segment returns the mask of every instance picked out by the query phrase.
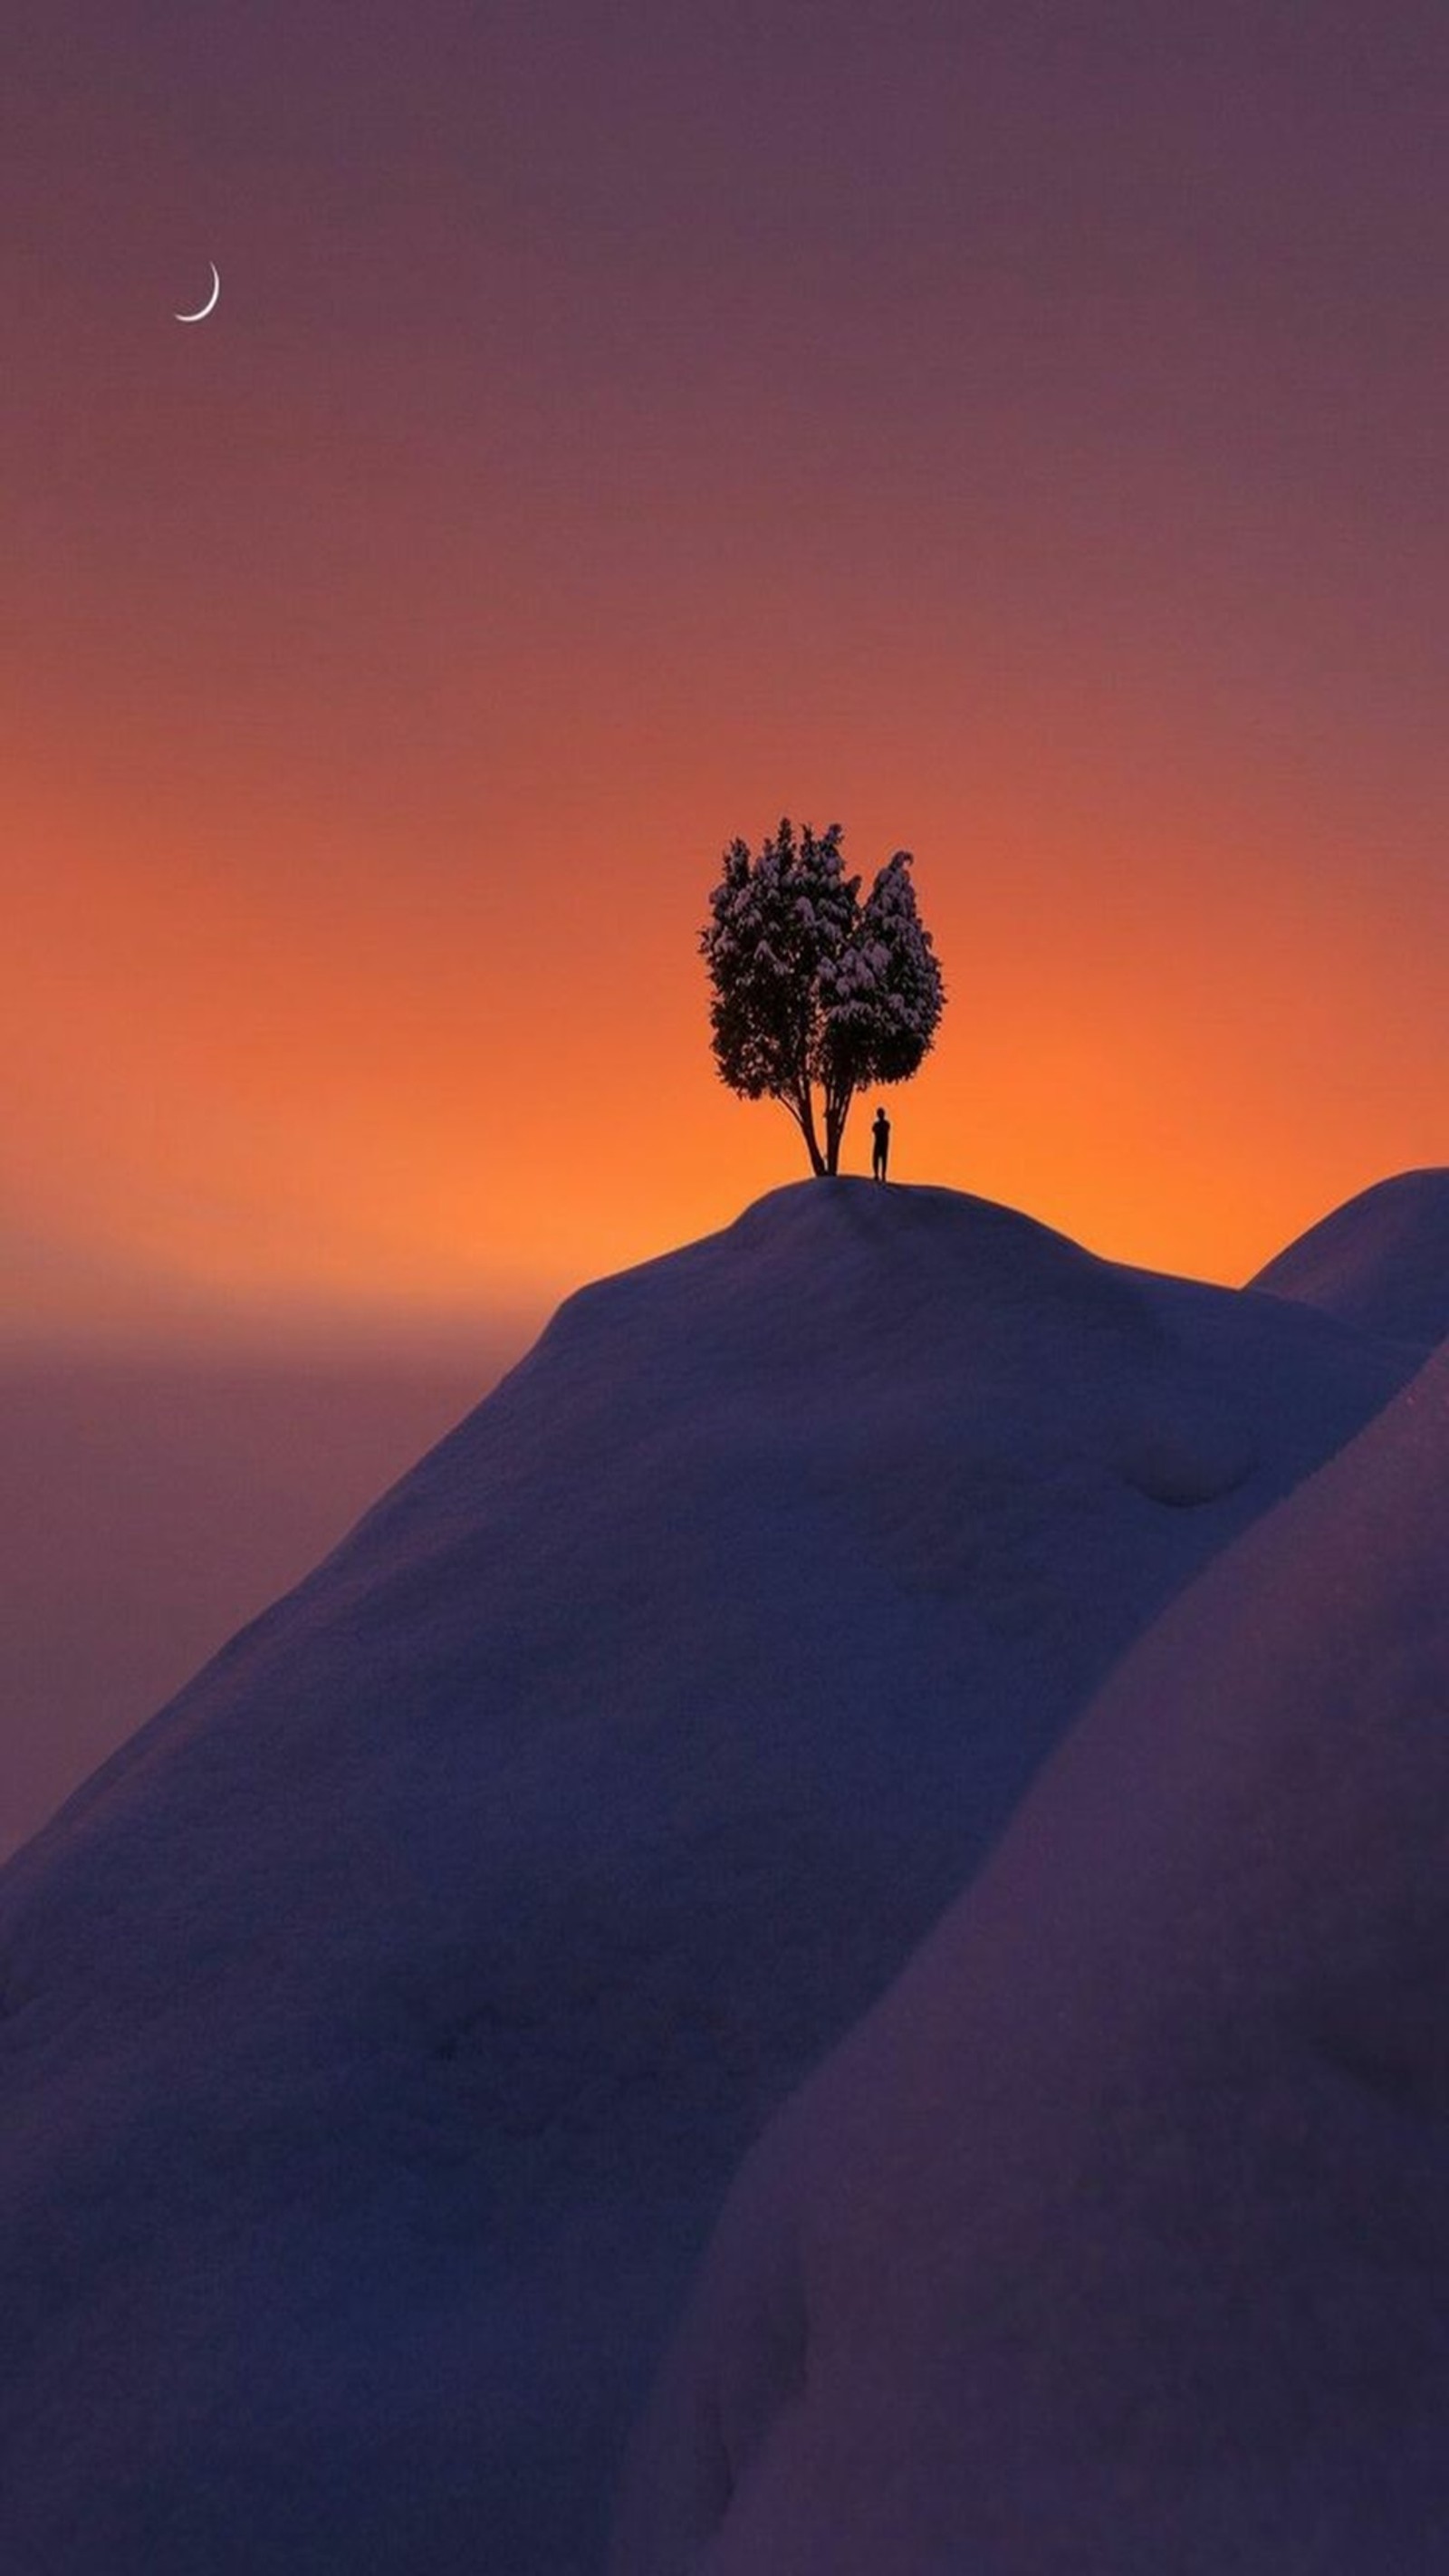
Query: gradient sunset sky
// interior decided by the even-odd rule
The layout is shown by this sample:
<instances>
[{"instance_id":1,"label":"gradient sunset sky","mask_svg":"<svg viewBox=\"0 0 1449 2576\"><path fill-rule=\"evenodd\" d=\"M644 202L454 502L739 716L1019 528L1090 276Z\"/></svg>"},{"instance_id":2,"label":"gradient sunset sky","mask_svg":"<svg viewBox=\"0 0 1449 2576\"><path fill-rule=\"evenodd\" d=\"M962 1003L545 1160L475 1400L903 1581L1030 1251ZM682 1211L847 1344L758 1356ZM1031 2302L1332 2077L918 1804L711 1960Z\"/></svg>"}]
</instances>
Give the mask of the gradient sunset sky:
<instances>
[{"instance_id":1,"label":"gradient sunset sky","mask_svg":"<svg viewBox=\"0 0 1449 2576\"><path fill-rule=\"evenodd\" d=\"M247 7L54 0L4 37L4 782L0 1332L12 1342L441 1327L471 1313L531 1313L575 1282L709 1229L804 1164L783 1111L734 1102L713 1075L696 941L722 845L779 817L843 822L853 867L909 846L951 997L935 1057L893 1104L899 1172L1008 1199L1115 1256L1232 1280L1367 1181L1449 1155L1445 510L1449 20L1436 4L875 5L258 0ZM215 259L223 293L205 325L170 318L202 300Z\"/></svg>"}]
</instances>

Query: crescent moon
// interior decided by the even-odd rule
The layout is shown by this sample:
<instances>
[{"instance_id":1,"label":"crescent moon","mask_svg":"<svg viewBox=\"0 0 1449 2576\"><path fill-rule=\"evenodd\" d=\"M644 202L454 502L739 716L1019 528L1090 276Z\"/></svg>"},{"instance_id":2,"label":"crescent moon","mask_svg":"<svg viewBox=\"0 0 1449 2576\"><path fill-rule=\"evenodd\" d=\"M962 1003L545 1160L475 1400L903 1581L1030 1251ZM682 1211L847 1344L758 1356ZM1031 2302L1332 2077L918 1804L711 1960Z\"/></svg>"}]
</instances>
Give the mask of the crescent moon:
<instances>
[{"instance_id":1,"label":"crescent moon","mask_svg":"<svg viewBox=\"0 0 1449 2576\"><path fill-rule=\"evenodd\" d=\"M219 298L220 288L219 273L214 262L209 262L213 281L210 294L206 302L195 312L175 314L174 318L180 322L187 323L197 322L208 317L215 308Z\"/></svg>"}]
</instances>

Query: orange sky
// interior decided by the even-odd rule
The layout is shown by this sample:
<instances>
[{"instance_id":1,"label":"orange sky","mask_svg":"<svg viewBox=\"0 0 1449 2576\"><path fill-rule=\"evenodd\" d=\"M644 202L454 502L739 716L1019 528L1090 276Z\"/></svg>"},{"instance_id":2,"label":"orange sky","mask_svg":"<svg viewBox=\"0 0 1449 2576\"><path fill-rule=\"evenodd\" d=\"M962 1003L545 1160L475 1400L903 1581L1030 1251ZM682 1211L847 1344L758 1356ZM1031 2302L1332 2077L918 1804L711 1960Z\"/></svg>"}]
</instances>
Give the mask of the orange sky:
<instances>
[{"instance_id":1,"label":"orange sky","mask_svg":"<svg viewBox=\"0 0 1449 2576\"><path fill-rule=\"evenodd\" d=\"M1410 7L1378 20L1376 88L1333 33L1271 48L1219 12L1107 13L1097 55L927 11L862 8L755 43L744 21L598 20L558 2L496 40L443 0L427 0L408 50L368 11L346 49L311 5L164 49L144 13L80 11L35 46L34 114L6 177L10 359L0 1021L0 1335L13 1340L449 1331L478 1312L531 1316L568 1286L712 1227L804 1165L783 1111L734 1103L713 1078L696 938L723 843L794 817L843 824L854 868L908 845L951 995L935 1057L893 1105L898 1172L1008 1199L1118 1257L1234 1280L1350 1191L1447 1150L1441 273L1445 202L1418 58L1435 22ZM193 332L170 323L217 256L220 309Z\"/></svg>"},{"instance_id":2,"label":"orange sky","mask_svg":"<svg viewBox=\"0 0 1449 2576\"><path fill-rule=\"evenodd\" d=\"M10 1206L71 1280L65 1322L86 1334L195 1301L196 1320L434 1324L479 1308L530 1312L571 1284L711 1227L803 1164L783 1111L735 1102L713 1079L695 938L715 864L703 812L756 836L771 816L764 782L732 809L710 763L651 769L653 813L630 814L636 753L627 740L592 791L600 821L545 810L509 819L504 880L486 863L438 888L381 832L334 876L310 866L327 819L301 809L263 871L211 829L204 862L177 830L136 832L59 780L35 787L3 965L8 1121L3 1175ZM1177 816L1166 848L1127 799L1070 817L1069 783L1024 753L1019 781L896 796L951 993L936 1056L893 1104L899 1173L1009 1199L1118 1257L1238 1278L1333 1201L1387 1170L1439 1156L1449 1124L1449 1077L1437 1023L1442 903L1386 910L1370 877L1355 881L1326 819L1268 817L1257 845L1246 812ZM851 861L871 869L899 836L861 779L846 832ZM557 848L584 833L588 852L561 870ZM846 1157L860 1167L865 1121L858 1114ZM1320 890L1337 865L1343 887L1330 907ZM796 807L831 819L820 793Z\"/></svg>"}]
</instances>

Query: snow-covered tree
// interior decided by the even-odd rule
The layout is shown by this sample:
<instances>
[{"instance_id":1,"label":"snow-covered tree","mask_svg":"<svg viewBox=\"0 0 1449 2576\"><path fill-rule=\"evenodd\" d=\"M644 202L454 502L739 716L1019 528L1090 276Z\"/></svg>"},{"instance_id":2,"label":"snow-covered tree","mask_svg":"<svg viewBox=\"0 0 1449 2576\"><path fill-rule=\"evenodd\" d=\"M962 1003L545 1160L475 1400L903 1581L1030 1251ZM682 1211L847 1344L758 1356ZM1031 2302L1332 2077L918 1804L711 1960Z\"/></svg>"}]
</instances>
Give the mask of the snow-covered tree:
<instances>
[{"instance_id":1,"label":"snow-covered tree","mask_svg":"<svg viewBox=\"0 0 1449 2576\"><path fill-rule=\"evenodd\" d=\"M909 852L896 852L860 902L860 877L846 877L840 851L842 827L834 823L818 838L808 825L798 839L786 817L755 858L740 838L728 846L700 945L710 970L713 1047L722 1080L746 1098L778 1098L799 1125L814 1174L836 1173L851 1100L861 1086L897 1083L915 1073L932 1043L945 1000L940 968L916 905Z\"/></svg>"}]
</instances>

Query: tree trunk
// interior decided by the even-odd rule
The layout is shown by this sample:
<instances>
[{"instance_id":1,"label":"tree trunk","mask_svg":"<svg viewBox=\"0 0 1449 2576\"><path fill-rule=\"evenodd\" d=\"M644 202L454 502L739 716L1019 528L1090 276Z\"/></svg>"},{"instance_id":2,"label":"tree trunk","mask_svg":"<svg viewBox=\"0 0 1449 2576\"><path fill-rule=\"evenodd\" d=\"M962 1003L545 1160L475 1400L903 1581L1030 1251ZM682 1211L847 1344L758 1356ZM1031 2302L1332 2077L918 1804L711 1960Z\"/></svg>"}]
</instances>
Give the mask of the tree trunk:
<instances>
[{"instance_id":1,"label":"tree trunk","mask_svg":"<svg viewBox=\"0 0 1449 2576\"><path fill-rule=\"evenodd\" d=\"M826 1176L828 1163L821 1151L816 1132L813 1102L810 1087L806 1081L795 1099L787 1099L786 1103L800 1128L807 1150L813 1176L818 1177Z\"/></svg>"},{"instance_id":2,"label":"tree trunk","mask_svg":"<svg viewBox=\"0 0 1449 2576\"><path fill-rule=\"evenodd\" d=\"M853 1091L847 1091L842 1099L834 1100L827 1098L825 1105L826 1137L825 1171L831 1176L838 1174L841 1147Z\"/></svg>"}]
</instances>

